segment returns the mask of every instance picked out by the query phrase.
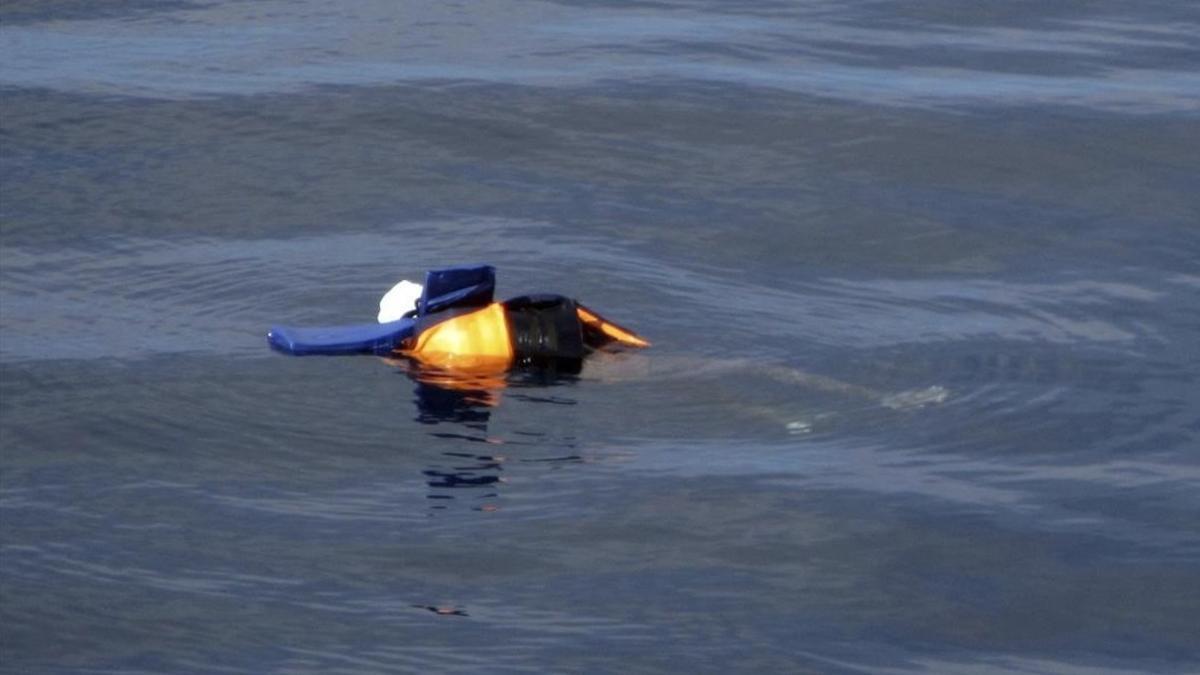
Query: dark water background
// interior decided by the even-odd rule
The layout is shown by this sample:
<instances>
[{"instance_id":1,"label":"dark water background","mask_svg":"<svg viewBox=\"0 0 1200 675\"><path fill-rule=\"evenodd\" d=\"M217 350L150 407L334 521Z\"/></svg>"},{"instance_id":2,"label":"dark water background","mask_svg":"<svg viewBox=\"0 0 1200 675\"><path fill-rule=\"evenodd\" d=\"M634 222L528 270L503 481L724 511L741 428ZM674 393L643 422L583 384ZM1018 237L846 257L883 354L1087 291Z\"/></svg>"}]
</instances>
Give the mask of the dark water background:
<instances>
[{"instance_id":1,"label":"dark water background","mask_svg":"<svg viewBox=\"0 0 1200 675\"><path fill-rule=\"evenodd\" d=\"M501 671L508 672L1143 673L1200 672L1200 10L1194 2L855 1L414 3L59 1L0 4L0 433L0 670L17 673ZM543 290L571 294L655 340L648 353L598 359L577 379L516 378L506 390L444 397L375 358L286 358L265 348L267 325L370 322L385 289L430 267L480 261L499 267L501 296ZM886 405L897 392L945 390L943 403Z\"/></svg>"}]
</instances>

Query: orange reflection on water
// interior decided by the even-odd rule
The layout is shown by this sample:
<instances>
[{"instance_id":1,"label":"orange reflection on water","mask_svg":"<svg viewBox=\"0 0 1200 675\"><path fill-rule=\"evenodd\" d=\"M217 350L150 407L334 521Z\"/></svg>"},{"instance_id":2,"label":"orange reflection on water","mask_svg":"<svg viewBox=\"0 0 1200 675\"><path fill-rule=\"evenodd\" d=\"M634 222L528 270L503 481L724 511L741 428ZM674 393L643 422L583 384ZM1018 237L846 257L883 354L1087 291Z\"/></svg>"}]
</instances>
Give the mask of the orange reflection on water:
<instances>
[{"instance_id":1,"label":"orange reflection on water","mask_svg":"<svg viewBox=\"0 0 1200 675\"><path fill-rule=\"evenodd\" d=\"M511 366L511 360L492 357L457 357L451 365L435 365L413 358L400 356L383 358L385 362L405 372L420 383L459 393L464 403L492 407L499 405L502 391L508 387L507 374Z\"/></svg>"}]
</instances>

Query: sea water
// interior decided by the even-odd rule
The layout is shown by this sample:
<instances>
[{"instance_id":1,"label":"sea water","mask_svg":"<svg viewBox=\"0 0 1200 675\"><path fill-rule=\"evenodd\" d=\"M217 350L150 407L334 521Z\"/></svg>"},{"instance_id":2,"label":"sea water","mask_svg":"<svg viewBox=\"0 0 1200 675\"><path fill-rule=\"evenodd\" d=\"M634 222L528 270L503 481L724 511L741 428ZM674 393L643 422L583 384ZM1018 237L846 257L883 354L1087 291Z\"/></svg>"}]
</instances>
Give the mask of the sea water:
<instances>
[{"instance_id":1,"label":"sea water","mask_svg":"<svg viewBox=\"0 0 1200 675\"><path fill-rule=\"evenodd\" d=\"M5 2L0 23L0 670L16 673L476 672L1177 673L1200 671L1200 14L1193 2L701 1L487 2L53 2ZM376 357L289 358L266 348L268 326L372 322L385 290L432 267L482 262L497 266L501 298L533 291L568 294L653 341L647 352L597 355L578 376L516 373L509 380L440 388Z\"/></svg>"}]
</instances>

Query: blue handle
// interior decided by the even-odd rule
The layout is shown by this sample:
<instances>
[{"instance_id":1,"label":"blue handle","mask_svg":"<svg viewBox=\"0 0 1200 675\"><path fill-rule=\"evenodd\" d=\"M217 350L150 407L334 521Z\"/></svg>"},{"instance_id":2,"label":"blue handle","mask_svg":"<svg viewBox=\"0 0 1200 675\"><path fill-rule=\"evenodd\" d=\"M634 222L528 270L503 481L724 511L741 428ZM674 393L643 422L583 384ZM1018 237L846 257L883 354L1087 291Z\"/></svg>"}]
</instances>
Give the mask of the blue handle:
<instances>
[{"instance_id":1,"label":"blue handle","mask_svg":"<svg viewBox=\"0 0 1200 675\"><path fill-rule=\"evenodd\" d=\"M302 328L282 326L273 326L267 334L268 342L272 348L294 355L339 355L364 353L375 354L388 354L403 340L413 334L415 319L405 318L394 322L343 326Z\"/></svg>"}]
</instances>

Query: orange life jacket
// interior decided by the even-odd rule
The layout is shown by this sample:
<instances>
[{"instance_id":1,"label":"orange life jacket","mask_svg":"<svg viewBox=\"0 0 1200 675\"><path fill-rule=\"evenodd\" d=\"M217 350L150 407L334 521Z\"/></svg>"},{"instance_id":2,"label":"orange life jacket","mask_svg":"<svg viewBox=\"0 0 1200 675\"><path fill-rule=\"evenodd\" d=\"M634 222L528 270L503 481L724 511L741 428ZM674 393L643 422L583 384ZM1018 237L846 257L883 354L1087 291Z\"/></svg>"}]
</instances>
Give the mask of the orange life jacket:
<instances>
[{"instance_id":1,"label":"orange life jacket","mask_svg":"<svg viewBox=\"0 0 1200 675\"><path fill-rule=\"evenodd\" d=\"M492 303L482 307L453 310L428 316L421 320L413 337L406 339L397 350L400 354L436 368L459 370L479 370L506 369L514 365L550 363L571 368L590 351L614 345L645 347L651 343L568 298L555 295L533 295Z\"/></svg>"}]
</instances>

